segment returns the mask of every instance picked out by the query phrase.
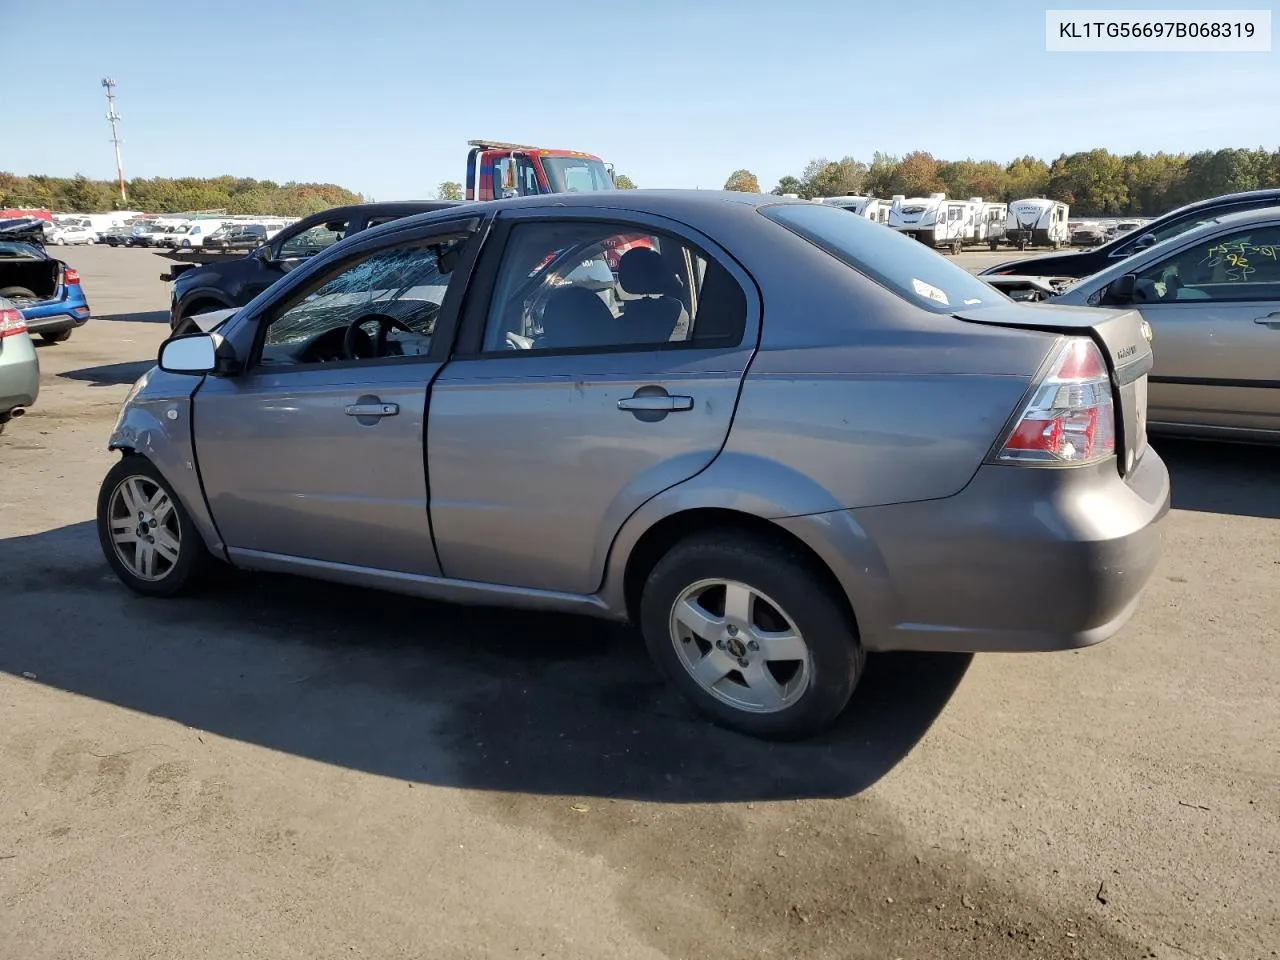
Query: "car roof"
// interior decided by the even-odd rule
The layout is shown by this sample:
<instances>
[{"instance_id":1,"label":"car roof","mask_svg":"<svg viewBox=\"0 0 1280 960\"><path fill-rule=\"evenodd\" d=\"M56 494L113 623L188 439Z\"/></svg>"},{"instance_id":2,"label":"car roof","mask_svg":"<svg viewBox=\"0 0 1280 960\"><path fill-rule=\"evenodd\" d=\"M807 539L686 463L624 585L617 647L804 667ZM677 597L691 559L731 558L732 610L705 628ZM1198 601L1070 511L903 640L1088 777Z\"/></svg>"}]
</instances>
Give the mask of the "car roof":
<instances>
[{"instance_id":1,"label":"car roof","mask_svg":"<svg viewBox=\"0 0 1280 960\"><path fill-rule=\"evenodd\" d=\"M1170 211L1155 220L1151 221L1148 225L1176 216L1216 206L1259 200L1273 200L1280 205L1280 188L1263 189L1226 194L1193 202Z\"/></svg>"}]
</instances>

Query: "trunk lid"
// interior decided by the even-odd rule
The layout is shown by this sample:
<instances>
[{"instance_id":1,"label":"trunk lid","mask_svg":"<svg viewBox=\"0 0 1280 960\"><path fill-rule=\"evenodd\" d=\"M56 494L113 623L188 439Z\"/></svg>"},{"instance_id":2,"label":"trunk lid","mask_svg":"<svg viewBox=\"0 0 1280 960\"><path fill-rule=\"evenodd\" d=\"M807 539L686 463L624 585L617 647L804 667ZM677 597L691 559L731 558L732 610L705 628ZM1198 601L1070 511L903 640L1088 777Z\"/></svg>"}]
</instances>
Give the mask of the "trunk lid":
<instances>
[{"instance_id":1,"label":"trunk lid","mask_svg":"<svg viewBox=\"0 0 1280 960\"><path fill-rule=\"evenodd\" d=\"M999 304L955 314L958 319L971 322L1042 331L1069 336L1090 336L1101 349L1110 370L1117 411L1118 465L1122 475L1129 475L1146 450L1147 396L1147 378L1153 362L1150 327L1136 310L1108 310L1047 304L1023 305Z\"/></svg>"}]
</instances>

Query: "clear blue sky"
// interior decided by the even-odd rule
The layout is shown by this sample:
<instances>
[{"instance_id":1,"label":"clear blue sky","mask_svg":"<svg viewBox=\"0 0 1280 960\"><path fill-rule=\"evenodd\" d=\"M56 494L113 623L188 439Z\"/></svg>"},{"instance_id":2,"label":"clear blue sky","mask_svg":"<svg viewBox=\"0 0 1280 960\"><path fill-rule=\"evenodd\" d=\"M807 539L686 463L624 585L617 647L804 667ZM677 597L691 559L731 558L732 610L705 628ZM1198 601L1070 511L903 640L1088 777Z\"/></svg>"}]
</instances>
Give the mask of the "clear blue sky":
<instances>
[{"instance_id":1,"label":"clear blue sky","mask_svg":"<svg viewBox=\"0 0 1280 960\"><path fill-rule=\"evenodd\" d=\"M1008 160L1025 152L1046 157L1097 146L1124 152L1277 145L1280 128L1280 53L1214 54L1051 54L1044 51L1044 9L1072 4L1002 0L937 2L709 0L516 4L393 0L287 3L0 0L0 24L10 47L36 51L35 72L11 74L0 89L0 171L111 178L115 170L100 78L116 78L126 176L233 175L286 180L334 182L382 200L431 197L442 180L463 180L467 139L484 137L595 152L643 186L719 187L736 167L752 169L766 190L813 158L926 150L939 157ZM1095 8L1194 7L1177 3L1095 3L1074 5ZM1265 9L1268 2L1230 4Z\"/></svg>"}]
</instances>

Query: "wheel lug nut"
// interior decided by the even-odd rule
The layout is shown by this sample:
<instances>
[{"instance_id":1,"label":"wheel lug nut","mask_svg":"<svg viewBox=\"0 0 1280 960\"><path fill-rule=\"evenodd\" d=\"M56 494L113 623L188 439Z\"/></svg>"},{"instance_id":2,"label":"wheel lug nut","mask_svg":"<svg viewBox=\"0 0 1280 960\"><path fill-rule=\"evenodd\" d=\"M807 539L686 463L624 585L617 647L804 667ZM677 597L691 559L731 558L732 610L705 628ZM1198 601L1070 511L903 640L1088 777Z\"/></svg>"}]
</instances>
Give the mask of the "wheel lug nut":
<instances>
[{"instance_id":1,"label":"wheel lug nut","mask_svg":"<svg viewBox=\"0 0 1280 960\"><path fill-rule=\"evenodd\" d=\"M738 628L733 625L728 625L727 630L728 634L732 636L736 636L738 632Z\"/></svg>"},{"instance_id":2,"label":"wheel lug nut","mask_svg":"<svg viewBox=\"0 0 1280 960\"><path fill-rule=\"evenodd\" d=\"M147 522L150 528L155 528L157 525L157 520L153 518Z\"/></svg>"},{"instance_id":3,"label":"wheel lug nut","mask_svg":"<svg viewBox=\"0 0 1280 960\"><path fill-rule=\"evenodd\" d=\"M726 648L726 644L724 640L717 640L715 645L717 649L723 650Z\"/></svg>"},{"instance_id":4,"label":"wheel lug nut","mask_svg":"<svg viewBox=\"0 0 1280 960\"><path fill-rule=\"evenodd\" d=\"M748 642L748 649L752 651L759 651L759 644L756 640L752 640Z\"/></svg>"},{"instance_id":5,"label":"wheel lug nut","mask_svg":"<svg viewBox=\"0 0 1280 960\"><path fill-rule=\"evenodd\" d=\"M743 658L739 658L738 662L741 667L747 667L749 663L745 657Z\"/></svg>"}]
</instances>

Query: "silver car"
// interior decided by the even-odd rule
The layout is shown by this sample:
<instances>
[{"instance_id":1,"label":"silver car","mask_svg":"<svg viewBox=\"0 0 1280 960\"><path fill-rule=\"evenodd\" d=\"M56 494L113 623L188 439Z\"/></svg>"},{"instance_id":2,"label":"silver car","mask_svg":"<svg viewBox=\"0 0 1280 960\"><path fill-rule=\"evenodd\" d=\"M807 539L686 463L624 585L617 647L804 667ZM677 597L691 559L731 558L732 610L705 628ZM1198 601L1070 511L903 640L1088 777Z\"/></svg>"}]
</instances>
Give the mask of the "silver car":
<instances>
[{"instance_id":1,"label":"silver car","mask_svg":"<svg viewBox=\"0 0 1280 960\"><path fill-rule=\"evenodd\" d=\"M467 603L573 611L637 623L656 663L688 698L718 722L761 737L802 737L830 723L848 703L868 651L1052 651L1104 641L1130 617L1157 558L1170 481L1143 428L1150 352L1137 312L1020 306L921 245L836 208L779 198L700 191L630 191L530 197L456 207L397 221L338 242L234 313L200 319L206 331L172 338L128 397L108 445L122 454L101 485L97 525L106 560L139 593L170 596L189 588L211 558L250 570L277 571Z\"/></svg>"},{"instance_id":2,"label":"silver car","mask_svg":"<svg viewBox=\"0 0 1280 960\"><path fill-rule=\"evenodd\" d=\"M23 315L12 301L0 297L0 434L10 420L22 416L38 397L40 374L38 357Z\"/></svg>"},{"instance_id":3,"label":"silver car","mask_svg":"<svg viewBox=\"0 0 1280 960\"><path fill-rule=\"evenodd\" d=\"M1149 248L1072 285L1045 303L1132 308L1148 323L1153 336L1154 366L1150 376L1149 425L1153 432L1258 442L1280 442L1280 206L1224 215ZM1027 288L1015 277L983 277L1001 288Z\"/></svg>"}]
</instances>

